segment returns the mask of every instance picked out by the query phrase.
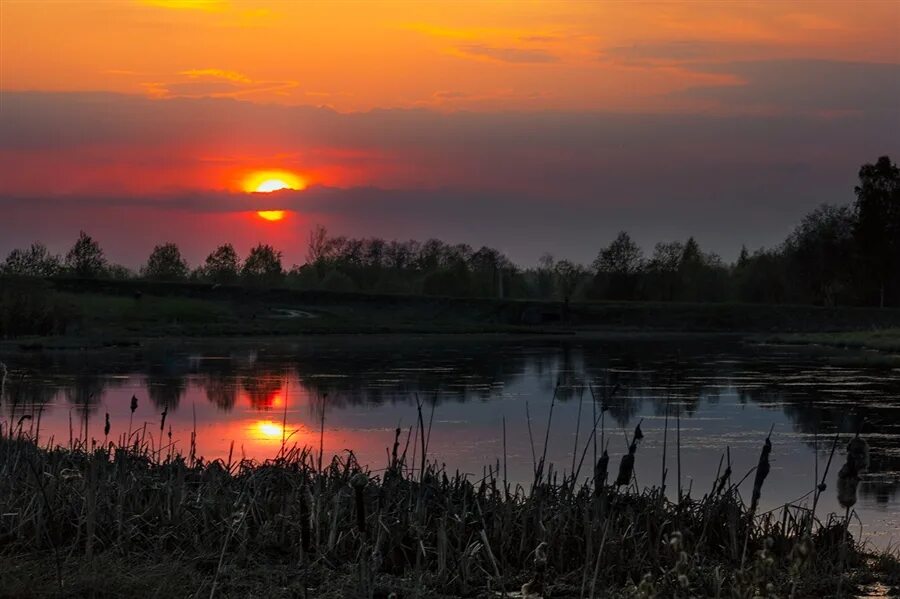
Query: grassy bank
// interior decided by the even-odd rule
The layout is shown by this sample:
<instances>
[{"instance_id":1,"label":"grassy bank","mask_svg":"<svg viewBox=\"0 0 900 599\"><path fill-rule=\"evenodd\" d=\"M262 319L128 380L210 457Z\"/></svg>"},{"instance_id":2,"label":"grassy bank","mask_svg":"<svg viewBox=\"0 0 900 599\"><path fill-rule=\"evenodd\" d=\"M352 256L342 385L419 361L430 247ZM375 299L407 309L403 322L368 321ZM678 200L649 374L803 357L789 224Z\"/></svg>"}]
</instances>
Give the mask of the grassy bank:
<instances>
[{"instance_id":1,"label":"grassy bank","mask_svg":"<svg viewBox=\"0 0 900 599\"><path fill-rule=\"evenodd\" d=\"M849 596L871 582L896 583L900 568L894 558L868 554L847 533L845 517L816 517L815 510L793 505L762 514L742 499L737 486L748 477L763 494L768 458L744 477L724 461L710 490L672 502L657 488L637 489L633 467L640 469L639 434L634 434L634 463L617 465L588 456L581 468L592 471L593 477L562 475L536 457L535 480L524 487L506 482L503 463L488 466L477 481L446 470L426 460L429 427L422 418L411 436L397 432L384 469L374 473L359 466L350 452L327 463L316 450L283 447L277 458L261 464L235 460L209 462L175 452L170 445L155 446L146 429L131 434L128 443L93 442L90 449L74 440L67 448L41 447L22 432L0 438L0 596L11 597L477 597L518 596L523 587L535 597L806 597Z\"/></svg>"},{"instance_id":2,"label":"grassy bank","mask_svg":"<svg viewBox=\"0 0 900 599\"><path fill-rule=\"evenodd\" d=\"M900 328L890 328L888 329L822 333L801 333L769 336L764 339L769 342L796 345L820 345L853 349L870 349L893 353L900 353Z\"/></svg>"},{"instance_id":3,"label":"grassy bank","mask_svg":"<svg viewBox=\"0 0 900 599\"><path fill-rule=\"evenodd\" d=\"M5 291L0 303L0 336L56 336L117 341L148 337L197 336L261 336L311 334L460 333L565 334L602 331L643 332L765 333L770 334L900 328L900 309L830 308L791 305L612 302L573 303L567 311L561 302L304 291L188 283L158 283L138 280L118 281L59 279L36 281L0 280Z\"/></svg>"}]
</instances>

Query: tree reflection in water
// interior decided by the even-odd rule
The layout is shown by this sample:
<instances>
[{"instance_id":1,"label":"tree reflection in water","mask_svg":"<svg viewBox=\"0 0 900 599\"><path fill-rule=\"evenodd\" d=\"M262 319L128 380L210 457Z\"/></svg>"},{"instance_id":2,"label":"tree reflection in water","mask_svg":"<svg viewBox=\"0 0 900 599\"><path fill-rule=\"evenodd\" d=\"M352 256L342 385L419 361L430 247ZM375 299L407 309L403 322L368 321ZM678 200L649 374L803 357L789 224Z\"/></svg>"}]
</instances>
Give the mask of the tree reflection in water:
<instances>
[{"instance_id":1,"label":"tree reflection in water","mask_svg":"<svg viewBox=\"0 0 900 599\"><path fill-rule=\"evenodd\" d=\"M69 406L87 419L111 390L130 383L142 389L157 410L179 411L184 395L195 385L213 409L228 414L238 406L262 413L286 409L288 381L294 380L310 399L303 408L312 422L317 422L323 408L331 410L413 404L416 395L429 404L483 402L505 397L526 377L535 382L529 393L548 399L558 385L557 401L565 403L595 397L609 408L607 426L626 427L639 415L693 417L701 406L715 405L724 394L736 394L738 401L782 412L805 443L826 454L836 431L850 435L861 429L872 445L872 475L862 484L862 492L883 503L895 500L900 469L900 413L891 402L900 388L900 372L887 368L832 365L836 354L815 355L798 350L748 346L719 339L673 338L667 339L582 341L557 339L533 341L395 341L380 339L349 344L324 342L293 345L234 346L227 349L154 347L87 352L13 352L0 357L11 368L2 400L2 412L11 420ZM274 414L259 421L281 422Z\"/></svg>"}]
</instances>

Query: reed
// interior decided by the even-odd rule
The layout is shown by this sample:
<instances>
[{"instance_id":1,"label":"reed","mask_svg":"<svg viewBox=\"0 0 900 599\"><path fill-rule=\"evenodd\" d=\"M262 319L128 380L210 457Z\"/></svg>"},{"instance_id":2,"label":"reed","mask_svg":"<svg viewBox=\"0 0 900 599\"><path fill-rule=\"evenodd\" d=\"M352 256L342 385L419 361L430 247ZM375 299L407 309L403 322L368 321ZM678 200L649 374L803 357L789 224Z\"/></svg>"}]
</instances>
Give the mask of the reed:
<instances>
[{"instance_id":1,"label":"reed","mask_svg":"<svg viewBox=\"0 0 900 599\"><path fill-rule=\"evenodd\" d=\"M729 465L705 496L693 499L687 490L678 502L668 501L658 487L640 489L634 482L639 426L629 442L630 458L612 485L606 483L609 456L605 450L586 479L551 468L524 487L507 480L499 465L487 467L481 480L449 471L427 458L430 427L423 414L418 425L419 455L408 462L399 450L401 430L395 431L387 469L370 472L349 452L325 461L320 448L284 447L272 461L214 460L159 449L150 433L139 429L119 443L73 440L68 447L40 442L21 430L0 440L0 596L79 596L335 597L443 597L500 595L519 588L531 596L576 597L584 591L586 578L592 595L615 597L713 597L733 588L735 597L830 595L839 583L848 593L875 568L900 571L893 557L868 555L849 535L846 518L830 517L809 526L806 507L790 505L756 515L757 491L750 507L743 502ZM746 550L735 551L735 539L744 540ZM760 470L753 487L762 486Z\"/></svg>"}]
</instances>

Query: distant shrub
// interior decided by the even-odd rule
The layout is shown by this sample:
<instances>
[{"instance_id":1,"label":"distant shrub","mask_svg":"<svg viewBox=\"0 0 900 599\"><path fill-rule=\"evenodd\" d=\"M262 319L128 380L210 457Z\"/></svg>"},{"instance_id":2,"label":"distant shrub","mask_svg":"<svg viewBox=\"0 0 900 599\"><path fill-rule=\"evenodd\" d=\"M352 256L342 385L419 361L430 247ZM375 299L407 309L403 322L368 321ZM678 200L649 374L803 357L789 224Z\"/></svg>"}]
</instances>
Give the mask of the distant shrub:
<instances>
[{"instance_id":1,"label":"distant shrub","mask_svg":"<svg viewBox=\"0 0 900 599\"><path fill-rule=\"evenodd\" d=\"M13 278L4 278L0 283L0 337L17 337L27 335L41 335L64 334L69 326L78 318L77 310L58 297L47 282L33 279Z\"/></svg>"},{"instance_id":2,"label":"distant shrub","mask_svg":"<svg viewBox=\"0 0 900 599\"><path fill-rule=\"evenodd\" d=\"M326 275L322 281L321 288L328 291L343 292L351 292L356 290L356 286L352 279L349 276L342 272L337 270L331 270Z\"/></svg>"},{"instance_id":3,"label":"distant shrub","mask_svg":"<svg viewBox=\"0 0 900 599\"><path fill-rule=\"evenodd\" d=\"M294 266L288 274L287 279L288 286L294 289L307 290L318 289L320 281L317 270L314 266L306 265Z\"/></svg>"},{"instance_id":4,"label":"distant shrub","mask_svg":"<svg viewBox=\"0 0 900 599\"><path fill-rule=\"evenodd\" d=\"M0 273L7 275L45 278L57 275L61 268L60 256L52 255L42 243L33 243L28 249L14 249L8 256L0 268Z\"/></svg>"}]
</instances>

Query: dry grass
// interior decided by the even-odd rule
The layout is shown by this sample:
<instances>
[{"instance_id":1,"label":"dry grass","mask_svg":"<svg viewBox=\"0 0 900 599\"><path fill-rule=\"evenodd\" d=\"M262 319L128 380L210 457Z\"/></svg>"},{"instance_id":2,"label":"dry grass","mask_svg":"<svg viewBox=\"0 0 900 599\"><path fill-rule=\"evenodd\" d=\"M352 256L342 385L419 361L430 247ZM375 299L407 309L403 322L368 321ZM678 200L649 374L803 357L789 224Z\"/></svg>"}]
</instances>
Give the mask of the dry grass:
<instances>
[{"instance_id":1,"label":"dry grass","mask_svg":"<svg viewBox=\"0 0 900 599\"><path fill-rule=\"evenodd\" d=\"M795 505L754 516L741 497L728 467L704 496L672 502L656 488L639 490L633 482L613 486L578 480L541 464L529 489L504 483L502 465L487 466L482 480L471 480L424 460L430 424L423 418L414 436L397 433L384 471L368 472L349 454L322 464L318 450L285 447L275 459L263 463L202 460L150 446L141 430L124 444L71 442L66 448L42 446L20 429L0 435L0 596L14 597L224 597L437 597L514 596L525 582L537 596L677 597L825 597L836 593L842 550L843 520L830 517L821 522L807 509ZM845 591L883 574L893 579L899 570L893 557L868 555L848 537L845 560L849 574L843 584ZM415 466L405 456L418 446ZM640 469L640 451L634 467Z\"/></svg>"}]
</instances>

